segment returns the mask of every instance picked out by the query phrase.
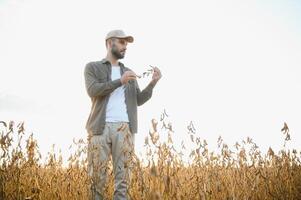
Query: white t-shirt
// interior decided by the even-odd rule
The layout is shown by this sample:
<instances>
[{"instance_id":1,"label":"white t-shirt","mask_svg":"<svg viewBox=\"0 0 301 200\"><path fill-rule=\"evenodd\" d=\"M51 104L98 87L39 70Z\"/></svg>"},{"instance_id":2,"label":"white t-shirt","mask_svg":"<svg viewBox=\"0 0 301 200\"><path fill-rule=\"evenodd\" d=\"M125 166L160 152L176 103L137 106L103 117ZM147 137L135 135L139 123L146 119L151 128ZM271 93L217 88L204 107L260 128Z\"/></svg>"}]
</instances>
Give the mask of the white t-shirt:
<instances>
[{"instance_id":1,"label":"white t-shirt","mask_svg":"<svg viewBox=\"0 0 301 200\"><path fill-rule=\"evenodd\" d=\"M129 122L126 105L125 102L125 90L124 85L122 85L114 90L110 95L108 103L106 109L106 122ZM121 78L120 67L121 66L112 66L112 70L111 77L112 81Z\"/></svg>"}]
</instances>

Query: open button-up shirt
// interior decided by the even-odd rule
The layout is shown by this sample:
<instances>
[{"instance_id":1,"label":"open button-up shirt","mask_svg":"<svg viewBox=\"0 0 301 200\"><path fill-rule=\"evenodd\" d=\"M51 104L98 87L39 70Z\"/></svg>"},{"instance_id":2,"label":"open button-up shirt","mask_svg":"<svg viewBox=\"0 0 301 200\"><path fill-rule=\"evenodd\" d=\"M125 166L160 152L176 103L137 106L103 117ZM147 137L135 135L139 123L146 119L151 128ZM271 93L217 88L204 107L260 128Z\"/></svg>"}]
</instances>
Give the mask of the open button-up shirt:
<instances>
[{"instance_id":1,"label":"open button-up shirt","mask_svg":"<svg viewBox=\"0 0 301 200\"><path fill-rule=\"evenodd\" d=\"M92 104L90 114L86 123L86 129L94 135L101 135L105 126L106 112L106 107L111 93L118 87L122 86L121 79L111 80L111 73L112 67L110 62L106 59L102 59L101 61L95 61L87 63L84 70L85 84L87 93L91 99ZM138 126L137 113L137 106L143 105L147 101L151 98L153 89L155 85L151 83L148 84L146 88L142 91L140 89L137 80L130 80L125 86L125 100L129 122L130 129L131 133L137 133ZM123 63L119 62L121 77L125 71L132 70L126 67L125 67Z\"/></svg>"}]
</instances>

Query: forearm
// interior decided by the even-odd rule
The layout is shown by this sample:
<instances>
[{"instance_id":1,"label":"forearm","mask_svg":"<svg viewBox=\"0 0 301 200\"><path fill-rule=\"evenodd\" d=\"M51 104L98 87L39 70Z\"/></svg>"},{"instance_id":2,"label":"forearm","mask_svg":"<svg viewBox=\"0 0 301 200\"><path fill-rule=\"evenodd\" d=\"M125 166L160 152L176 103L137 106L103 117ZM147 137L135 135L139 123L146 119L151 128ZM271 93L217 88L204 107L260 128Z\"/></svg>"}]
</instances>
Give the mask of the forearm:
<instances>
[{"instance_id":1,"label":"forearm","mask_svg":"<svg viewBox=\"0 0 301 200\"><path fill-rule=\"evenodd\" d=\"M101 96L105 96L111 93L117 88L121 86L122 84L120 80L121 79L117 79L113 81L103 82L104 83L96 82L92 83L87 89L88 95L91 97Z\"/></svg>"},{"instance_id":2,"label":"forearm","mask_svg":"<svg viewBox=\"0 0 301 200\"><path fill-rule=\"evenodd\" d=\"M107 95L114 91L114 90L122 85L120 78L113 81L106 81L106 79L99 79L99 77L97 77L91 65L91 63L88 63L85 68L84 72L85 84L87 92L90 97L103 96ZM105 76L106 75L102 76L105 77Z\"/></svg>"},{"instance_id":3,"label":"forearm","mask_svg":"<svg viewBox=\"0 0 301 200\"><path fill-rule=\"evenodd\" d=\"M152 96L153 89L155 85L155 83L151 82L150 82L146 88L140 92L141 91L138 91L137 96L137 102L138 106L142 105L149 100Z\"/></svg>"}]
</instances>

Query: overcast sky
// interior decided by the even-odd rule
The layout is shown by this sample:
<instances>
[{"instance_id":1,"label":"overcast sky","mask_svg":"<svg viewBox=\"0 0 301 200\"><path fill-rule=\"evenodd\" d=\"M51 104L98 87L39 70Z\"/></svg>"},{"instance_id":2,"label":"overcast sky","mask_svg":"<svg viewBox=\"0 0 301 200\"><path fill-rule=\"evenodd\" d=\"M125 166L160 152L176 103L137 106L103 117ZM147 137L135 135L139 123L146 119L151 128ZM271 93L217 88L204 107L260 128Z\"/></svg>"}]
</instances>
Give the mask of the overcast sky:
<instances>
[{"instance_id":1,"label":"overcast sky","mask_svg":"<svg viewBox=\"0 0 301 200\"><path fill-rule=\"evenodd\" d=\"M300 149L301 142L301 33L301 3L297 1L164 1L80 1L0 0L0 120L24 121L27 133L33 132L39 142L42 153L47 152L53 142L65 151L72 142L72 138L86 138L85 124L89 114L91 103L85 89L83 72L86 62L101 60L106 54L104 39L107 32L113 29L122 29L127 33L133 35L135 39L134 43L128 45L126 57L122 62L138 74L147 70L149 65L155 65L161 69L163 76L155 88L151 100L139 108L139 129L136 138L136 151L141 150L150 127L152 118L158 119L165 108L169 116L168 120L173 124L175 141L188 140L186 127L190 121L194 122L198 135L203 139L207 139L209 144L214 146L220 134L229 146L249 136L265 151L269 146L279 150L282 146L284 137L280 131L285 121L289 125L292 140L289 147ZM142 90L150 80L151 77L137 80Z\"/></svg>"}]
</instances>

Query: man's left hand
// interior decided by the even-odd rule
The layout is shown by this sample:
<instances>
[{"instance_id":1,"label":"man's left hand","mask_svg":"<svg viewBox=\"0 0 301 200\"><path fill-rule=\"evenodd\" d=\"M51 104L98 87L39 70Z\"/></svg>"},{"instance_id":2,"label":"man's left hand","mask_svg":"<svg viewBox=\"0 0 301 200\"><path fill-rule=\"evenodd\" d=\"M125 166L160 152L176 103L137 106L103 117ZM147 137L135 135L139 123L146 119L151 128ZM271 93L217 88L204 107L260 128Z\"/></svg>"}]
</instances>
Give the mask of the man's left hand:
<instances>
[{"instance_id":1,"label":"man's left hand","mask_svg":"<svg viewBox=\"0 0 301 200\"><path fill-rule=\"evenodd\" d=\"M155 67L153 69L154 71L152 77L152 81L150 81L154 84L156 84L162 76L161 71L160 72L159 68Z\"/></svg>"}]
</instances>

